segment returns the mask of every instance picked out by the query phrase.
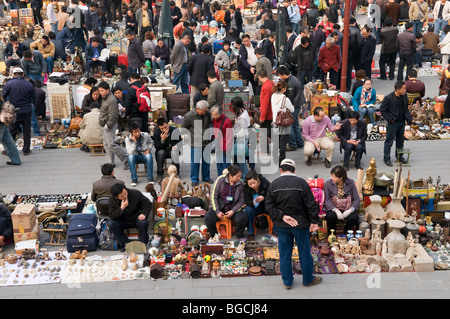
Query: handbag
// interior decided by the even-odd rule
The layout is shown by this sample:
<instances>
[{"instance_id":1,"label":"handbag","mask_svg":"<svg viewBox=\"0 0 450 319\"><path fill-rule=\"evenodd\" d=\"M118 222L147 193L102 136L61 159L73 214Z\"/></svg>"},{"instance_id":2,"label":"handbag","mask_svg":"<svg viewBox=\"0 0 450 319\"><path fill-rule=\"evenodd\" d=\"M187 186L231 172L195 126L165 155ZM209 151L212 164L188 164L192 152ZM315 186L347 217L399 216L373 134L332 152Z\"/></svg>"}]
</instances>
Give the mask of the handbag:
<instances>
[{"instance_id":1,"label":"handbag","mask_svg":"<svg viewBox=\"0 0 450 319\"><path fill-rule=\"evenodd\" d=\"M280 126L285 127L290 126L294 123L294 119L292 115L285 107L285 103L286 97L284 97L282 106L278 112L277 113L275 124L278 126Z\"/></svg>"}]
</instances>

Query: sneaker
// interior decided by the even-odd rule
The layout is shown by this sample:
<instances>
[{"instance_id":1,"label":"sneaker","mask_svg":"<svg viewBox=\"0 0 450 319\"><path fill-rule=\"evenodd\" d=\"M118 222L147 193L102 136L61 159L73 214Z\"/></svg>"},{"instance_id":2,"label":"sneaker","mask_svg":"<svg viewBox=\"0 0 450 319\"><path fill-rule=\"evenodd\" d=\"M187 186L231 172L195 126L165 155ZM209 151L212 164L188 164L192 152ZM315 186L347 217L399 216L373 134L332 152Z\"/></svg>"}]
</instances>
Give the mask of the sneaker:
<instances>
[{"instance_id":1,"label":"sneaker","mask_svg":"<svg viewBox=\"0 0 450 319\"><path fill-rule=\"evenodd\" d=\"M311 166L312 164L312 156L310 156L306 162L305 162L307 166Z\"/></svg>"},{"instance_id":2,"label":"sneaker","mask_svg":"<svg viewBox=\"0 0 450 319\"><path fill-rule=\"evenodd\" d=\"M331 162L329 160L325 159L325 166L326 168L330 168L331 166Z\"/></svg>"},{"instance_id":3,"label":"sneaker","mask_svg":"<svg viewBox=\"0 0 450 319\"><path fill-rule=\"evenodd\" d=\"M154 180L153 179L149 179L147 180L149 184L150 183L153 184L154 182Z\"/></svg>"},{"instance_id":4,"label":"sneaker","mask_svg":"<svg viewBox=\"0 0 450 319\"><path fill-rule=\"evenodd\" d=\"M133 187L137 186L137 181L132 181L131 184L132 188Z\"/></svg>"},{"instance_id":5,"label":"sneaker","mask_svg":"<svg viewBox=\"0 0 450 319\"><path fill-rule=\"evenodd\" d=\"M389 166L390 167L394 166L393 165L391 161L392 160L387 159L389 160L384 160L385 165Z\"/></svg>"},{"instance_id":6,"label":"sneaker","mask_svg":"<svg viewBox=\"0 0 450 319\"><path fill-rule=\"evenodd\" d=\"M194 187L198 186L198 182L192 182L192 187Z\"/></svg>"},{"instance_id":7,"label":"sneaker","mask_svg":"<svg viewBox=\"0 0 450 319\"><path fill-rule=\"evenodd\" d=\"M308 287L319 284L322 282L322 278L319 276L314 276L313 279L314 280L310 283L305 285L304 283L303 286Z\"/></svg>"}]
</instances>

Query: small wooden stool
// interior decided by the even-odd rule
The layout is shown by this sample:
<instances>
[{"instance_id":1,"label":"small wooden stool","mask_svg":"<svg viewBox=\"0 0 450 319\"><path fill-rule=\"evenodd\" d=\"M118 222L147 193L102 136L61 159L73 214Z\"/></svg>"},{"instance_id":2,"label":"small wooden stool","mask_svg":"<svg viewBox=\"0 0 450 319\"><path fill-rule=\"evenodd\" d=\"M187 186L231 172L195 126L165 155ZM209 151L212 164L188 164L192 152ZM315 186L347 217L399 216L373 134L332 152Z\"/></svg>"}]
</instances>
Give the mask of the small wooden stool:
<instances>
[{"instance_id":1,"label":"small wooden stool","mask_svg":"<svg viewBox=\"0 0 450 319\"><path fill-rule=\"evenodd\" d=\"M407 163L406 164L402 164L402 166L408 167L412 165L410 164L409 160L410 156L412 153L410 149L397 149L397 162L400 163L399 158L403 156L405 154L407 154L407 158L406 159Z\"/></svg>"},{"instance_id":2,"label":"small wooden stool","mask_svg":"<svg viewBox=\"0 0 450 319\"><path fill-rule=\"evenodd\" d=\"M313 163L324 163L324 162L320 156L320 153L316 148L312 156L311 161Z\"/></svg>"},{"instance_id":3,"label":"small wooden stool","mask_svg":"<svg viewBox=\"0 0 450 319\"><path fill-rule=\"evenodd\" d=\"M87 146L91 148L91 156L104 156L105 154L103 144L92 144Z\"/></svg>"},{"instance_id":4,"label":"small wooden stool","mask_svg":"<svg viewBox=\"0 0 450 319\"><path fill-rule=\"evenodd\" d=\"M221 239L231 239L232 235L234 234L233 229L233 224L234 222L230 219L224 218L226 219L221 220L216 222L216 227ZM225 231L221 231L221 228L225 228Z\"/></svg>"},{"instance_id":5,"label":"small wooden stool","mask_svg":"<svg viewBox=\"0 0 450 319\"><path fill-rule=\"evenodd\" d=\"M264 213L256 216L254 223L254 234L256 234L257 233L256 220L257 217L264 216L266 217L268 222L268 226L269 230L268 229L269 234L272 234L273 232L273 222L270 217L270 216Z\"/></svg>"},{"instance_id":6,"label":"small wooden stool","mask_svg":"<svg viewBox=\"0 0 450 319\"><path fill-rule=\"evenodd\" d=\"M136 172L138 176L147 176L147 168L145 164L143 163L136 163L135 168L136 166ZM145 165L144 166L144 170L141 172L139 169L139 164Z\"/></svg>"}]
</instances>

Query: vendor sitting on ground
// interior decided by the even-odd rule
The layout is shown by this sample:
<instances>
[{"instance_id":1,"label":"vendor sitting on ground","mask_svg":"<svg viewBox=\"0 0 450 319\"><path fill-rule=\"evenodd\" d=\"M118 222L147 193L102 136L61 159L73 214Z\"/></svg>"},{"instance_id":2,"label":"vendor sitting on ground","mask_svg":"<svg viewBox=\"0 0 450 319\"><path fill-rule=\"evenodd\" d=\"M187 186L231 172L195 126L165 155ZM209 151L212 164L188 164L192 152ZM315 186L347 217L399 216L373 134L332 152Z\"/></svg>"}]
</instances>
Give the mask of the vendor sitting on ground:
<instances>
[{"instance_id":1,"label":"vendor sitting on ground","mask_svg":"<svg viewBox=\"0 0 450 319\"><path fill-rule=\"evenodd\" d=\"M97 86L93 86L89 93L84 96L83 99L81 106L84 115L90 112L93 106L91 106L95 103L99 105L100 108L102 99L100 95L99 90Z\"/></svg>"},{"instance_id":2,"label":"vendor sitting on ground","mask_svg":"<svg viewBox=\"0 0 450 319\"><path fill-rule=\"evenodd\" d=\"M248 218L244 210L244 192L243 194L244 184L241 179L242 175L240 167L232 164L227 170L226 174L219 176L213 186L211 202L211 206L205 217L205 223L212 238L218 232L216 224L219 220L230 219L236 223L236 238L243 238L245 228L248 224Z\"/></svg>"},{"instance_id":3,"label":"vendor sitting on ground","mask_svg":"<svg viewBox=\"0 0 450 319\"><path fill-rule=\"evenodd\" d=\"M118 245L120 251L125 251L125 246L129 241L128 237L125 233L125 229L138 228L138 240L147 245L149 238L148 231L150 214L152 210L152 203L141 191L127 188L122 184L116 184L111 187L111 195L109 202L109 212L110 220L108 220L107 225L117 241Z\"/></svg>"},{"instance_id":4,"label":"vendor sitting on ground","mask_svg":"<svg viewBox=\"0 0 450 319\"><path fill-rule=\"evenodd\" d=\"M339 165L332 168L331 173L331 178L324 183L324 194L325 198L324 209L326 212L326 220L329 231L331 229L336 230L336 225L339 220L346 220L346 223L344 227L344 233L358 225L359 218L357 213L360 205L360 199L356 187L355 181L347 177L347 170L342 166Z\"/></svg>"},{"instance_id":5,"label":"vendor sitting on ground","mask_svg":"<svg viewBox=\"0 0 450 319\"><path fill-rule=\"evenodd\" d=\"M104 197L108 197L108 198L112 196L111 191L111 187L116 184L120 184L124 185L124 181L117 179L114 175L114 167L111 163L106 163L101 166L102 178L98 180L93 183L93 188L91 194L91 200L95 202L100 198Z\"/></svg>"},{"instance_id":6,"label":"vendor sitting on ground","mask_svg":"<svg viewBox=\"0 0 450 319\"><path fill-rule=\"evenodd\" d=\"M89 145L99 144L103 144L103 139L102 128L99 123L100 113L100 109L101 105L97 102L91 103L91 111L83 116L83 118L80 124L80 129L78 135L80 138L82 145L80 149L81 151L90 152Z\"/></svg>"},{"instance_id":7,"label":"vendor sitting on ground","mask_svg":"<svg viewBox=\"0 0 450 319\"><path fill-rule=\"evenodd\" d=\"M13 230L11 214L10 210L4 205L0 203L0 247L2 247L8 244L13 242Z\"/></svg>"},{"instance_id":8,"label":"vendor sitting on ground","mask_svg":"<svg viewBox=\"0 0 450 319\"><path fill-rule=\"evenodd\" d=\"M132 181L131 186L136 186L137 184L138 178L136 170L136 164L140 163L144 163L146 167L147 171L147 176L148 182L153 182L153 163L152 150L154 143L152 138L149 133L141 132L139 123L132 123L129 129L130 134L126 137L125 142L128 155L128 162Z\"/></svg>"}]
</instances>

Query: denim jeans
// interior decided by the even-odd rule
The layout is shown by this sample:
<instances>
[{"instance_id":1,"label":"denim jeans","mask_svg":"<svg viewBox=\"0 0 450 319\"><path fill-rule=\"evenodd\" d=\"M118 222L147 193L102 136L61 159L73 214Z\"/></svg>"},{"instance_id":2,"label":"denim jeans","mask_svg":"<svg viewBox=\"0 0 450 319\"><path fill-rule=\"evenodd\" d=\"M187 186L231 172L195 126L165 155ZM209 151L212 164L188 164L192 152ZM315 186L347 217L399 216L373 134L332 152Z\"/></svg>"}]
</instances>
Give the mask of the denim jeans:
<instances>
[{"instance_id":1,"label":"denim jeans","mask_svg":"<svg viewBox=\"0 0 450 319\"><path fill-rule=\"evenodd\" d=\"M411 21L413 25L413 29L412 33L416 34L421 33L422 33L423 23L422 21L418 20L413 20Z\"/></svg>"},{"instance_id":2,"label":"denim jeans","mask_svg":"<svg viewBox=\"0 0 450 319\"><path fill-rule=\"evenodd\" d=\"M248 220L248 233L249 235L253 235L254 233L254 223L256 216L257 216L266 212L263 210L263 206L261 204L256 207L246 206L245 209L245 213L247 214Z\"/></svg>"},{"instance_id":3,"label":"denim jeans","mask_svg":"<svg viewBox=\"0 0 450 319\"><path fill-rule=\"evenodd\" d=\"M136 170L136 164L139 163L144 163L147 169L147 179L149 180L153 180L153 158L151 154L152 153L149 153L145 155L141 154L135 155L128 155L128 162L132 181L137 181L138 179L137 173Z\"/></svg>"},{"instance_id":4,"label":"denim jeans","mask_svg":"<svg viewBox=\"0 0 450 319\"><path fill-rule=\"evenodd\" d=\"M56 37L58 34L58 24L57 22L52 24L51 25L52 32L54 32Z\"/></svg>"},{"instance_id":5,"label":"denim jeans","mask_svg":"<svg viewBox=\"0 0 450 319\"><path fill-rule=\"evenodd\" d=\"M133 68L129 66L128 69L128 73L131 74L135 73L140 74L140 68Z\"/></svg>"},{"instance_id":6,"label":"denim jeans","mask_svg":"<svg viewBox=\"0 0 450 319\"><path fill-rule=\"evenodd\" d=\"M444 28L448 23L448 20L445 20L437 18L434 20L434 24L435 30L434 28L434 33L439 34L441 30L442 32Z\"/></svg>"},{"instance_id":7,"label":"denim jeans","mask_svg":"<svg viewBox=\"0 0 450 319\"><path fill-rule=\"evenodd\" d=\"M301 268L303 276L303 284L305 285L310 284L313 280L313 259L311 254L310 241L310 235L309 228L277 227L278 241L278 246L280 261L280 268L282 280L286 286L292 286L294 278L293 276L292 261L292 252L294 243L294 239L297 246Z\"/></svg>"},{"instance_id":8,"label":"denim jeans","mask_svg":"<svg viewBox=\"0 0 450 319\"><path fill-rule=\"evenodd\" d=\"M41 75L42 74L30 74L26 75L33 81L35 80L39 80L42 83L44 79Z\"/></svg>"},{"instance_id":9,"label":"denim jeans","mask_svg":"<svg viewBox=\"0 0 450 319\"><path fill-rule=\"evenodd\" d=\"M44 60L46 61L47 69L47 73L50 74L52 73L53 68L53 64L54 60L53 57L48 57Z\"/></svg>"},{"instance_id":10,"label":"denim jeans","mask_svg":"<svg viewBox=\"0 0 450 319\"><path fill-rule=\"evenodd\" d=\"M397 157L397 149L403 149L404 143L404 135L405 123L401 123L396 121L396 122L392 123L388 123L386 126L386 136L384 144L384 161L389 160L390 160L390 156L391 148L395 139L396 142L395 157Z\"/></svg>"},{"instance_id":11,"label":"denim jeans","mask_svg":"<svg viewBox=\"0 0 450 319\"><path fill-rule=\"evenodd\" d=\"M195 182L198 183L199 181L200 164L201 162L202 176L202 180L205 181L210 180L210 159L205 159L204 154L204 148L200 147L192 147L191 145L191 182Z\"/></svg>"},{"instance_id":12,"label":"denim jeans","mask_svg":"<svg viewBox=\"0 0 450 319\"><path fill-rule=\"evenodd\" d=\"M175 83L177 91L180 86L181 86L182 93L187 94L189 93L189 81L187 65L183 64L179 73L174 73L173 83L174 85Z\"/></svg>"},{"instance_id":13,"label":"denim jeans","mask_svg":"<svg viewBox=\"0 0 450 319\"><path fill-rule=\"evenodd\" d=\"M349 167L349 162L352 152L352 151L356 151L355 164L356 167L359 167L361 163L361 158L364 151L364 147L360 144L356 145L357 146L347 143L344 146L344 161L343 165L347 167Z\"/></svg>"},{"instance_id":14,"label":"denim jeans","mask_svg":"<svg viewBox=\"0 0 450 319\"><path fill-rule=\"evenodd\" d=\"M36 136L40 136L41 135L38 122L37 119L35 108L35 107L33 104L32 110L31 125L33 130L33 134Z\"/></svg>"},{"instance_id":15,"label":"denim jeans","mask_svg":"<svg viewBox=\"0 0 450 319\"><path fill-rule=\"evenodd\" d=\"M295 23L291 22L291 27L295 34L299 34L300 30L300 22Z\"/></svg>"},{"instance_id":16,"label":"denim jeans","mask_svg":"<svg viewBox=\"0 0 450 319\"><path fill-rule=\"evenodd\" d=\"M303 86L308 83L312 81L313 77L313 71L303 70L302 70L298 76L298 78L302 86Z\"/></svg>"},{"instance_id":17,"label":"denim jeans","mask_svg":"<svg viewBox=\"0 0 450 319\"><path fill-rule=\"evenodd\" d=\"M157 63L156 58L153 62L152 60L152 74L154 74L156 69L159 67L160 70L161 68L161 72L164 73L165 67L165 60L161 60L158 62Z\"/></svg>"},{"instance_id":18,"label":"denim jeans","mask_svg":"<svg viewBox=\"0 0 450 319\"><path fill-rule=\"evenodd\" d=\"M299 124L298 116L301 109L300 107L295 107L293 114L292 112L293 119L294 117L294 122L291 126L291 132L290 136L289 145L294 148L301 147L305 146L304 145L302 135Z\"/></svg>"},{"instance_id":19,"label":"denim jeans","mask_svg":"<svg viewBox=\"0 0 450 319\"><path fill-rule=\"evenodd\" d=\"M4 125L4 124L0 122L0 141L2 144L4 148L7 155L10 159L13 164L21 164L21 160L16 145L8 127Z\"/></svg>"},{"instance_id":20,"label":"denim jeans","mask_svg":"<svg viewBox=\"0 0 450 319\"><path fill-rule=\"evenodd\" d=\"M218 176L221 176L224 169L228 168L231 164L231 161L227 157L226 151L222 151L218 150L216 152L216 161Z\"/></svg>"},{"instance_id":21,"label":"denim jeans","mask_svg":"<svg viewBox=\"0 0 450 319\"><path fill-rule=\"evenodd\" d=\"M369 120L371 124L375 123L374 115L375 111L373 107L364 108L366 107L359 109L360 118L361 118L362 120L366 113L367 113Z\"/></svg>"}]
</instances>

